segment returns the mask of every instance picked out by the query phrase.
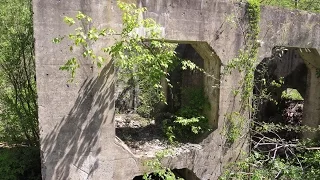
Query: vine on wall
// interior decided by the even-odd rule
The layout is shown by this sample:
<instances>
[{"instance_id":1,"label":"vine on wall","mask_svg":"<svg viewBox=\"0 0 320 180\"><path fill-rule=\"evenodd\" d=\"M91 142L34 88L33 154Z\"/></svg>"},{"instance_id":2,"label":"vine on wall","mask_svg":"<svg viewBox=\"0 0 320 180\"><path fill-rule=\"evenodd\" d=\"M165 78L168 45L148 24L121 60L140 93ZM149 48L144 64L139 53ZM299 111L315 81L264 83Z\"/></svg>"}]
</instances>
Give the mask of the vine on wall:
<instances>
[{"instance_id":1,"label":"vine on wall","mask_svg":"<svg viewBox=\"0 0 320 180\"><path fill-rule=\"evenodd\" d=\"M233 112L225 116L229 126L225 132L227 141L233 143L236 139L240 137L242 128L239 124L243 121L251 121L249 129L251 137L251 146L249 154L244 159L229 165L220 179L320 179L320 172L317 167L320 160L319 156L320 150L318 141L312 141L304 139L286 139L280 134L284 132L288 133L292 132L297 133L304 131L315 132L320 129L306 126L296 126L262 122L258 122L256 118L256 114L259 109L257 103L261 103L267 101L271 101L277 104L270 94L267 86L273 86L280 87L284 83L281 77L278 81L267 82L271 79L258 79L261 86L263 86L259 95L253 95L254 80L254 76L255 67L259 45L258 40L260 12L259 1L253 0L248 0L247 8L247 12L249 23L249 27L245 38L246 40L244 49L240 51L239 56L231 61L226 68L228 74L233 70L238 70L244 76L239 89L234 90L235 96L240 94L241 106L242 110L249 112L249 120L246 116L240 117L238 112ZM283 51L284 47L278 47L277 51ZM265 73L269 70L264 69Z\"/></svg>"},{"instance_id":2,"label":"vine on wall","mask_svg":"<svg viewBox=\"0 0 320 180\"><path fill-rule=\"evenodd\" d=\"M259 46L258 37L260 31L259 27L260 17L260 0L248 0L246 12L246 16L248 21L248 27L246 31L245 38L244 49L240 50L239 55L228 63L225 68L225 74L231 74L232 70L236 70L243 75L243 77L239 84L239 87L233 91L235 96L238 96L240 93L240 99L241 103L240 112L233 112L226 114L226 121L223 133L227 138L227 142L232 143L238 138L240 137L243 131L246 119L249 113L249 117L253 113L254 109L252 106L251 101L254 84L254 74L257 58L258 50Z\"/></svg>"}]
</instances>

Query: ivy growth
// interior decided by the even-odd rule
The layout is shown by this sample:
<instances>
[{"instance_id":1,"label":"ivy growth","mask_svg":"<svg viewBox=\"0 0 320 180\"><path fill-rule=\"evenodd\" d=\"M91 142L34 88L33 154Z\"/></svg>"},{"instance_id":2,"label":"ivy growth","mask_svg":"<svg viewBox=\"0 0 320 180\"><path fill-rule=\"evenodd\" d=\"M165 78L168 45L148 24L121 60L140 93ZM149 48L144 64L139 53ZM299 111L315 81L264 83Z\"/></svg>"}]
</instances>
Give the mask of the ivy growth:
<instances>
[{"instance_id":1,"label":"ivy growth","mask_svg":"<svg viewBox=\"0 0 320 180\"><path fill-rule=\"evenodd\" d=\"M238 112L233 112L231 113L226 115L226 123L223 130L222 134L226 137L227 141L228 144L230 145L236 141L241 135L243 130L242 127L244 127L244 124L246 120L246 118Z\"/></svg>"},{"instance_id":2,"label":"ivy growth","mask_svg":"<svg viewBox=\"0 0 320 180\"><path fill-rule=\"evenodd\" d=\"M279 89L284 83L284 79L280 78L279 80L267 79L262 72L258 72L260 76L257 83L260 87L258 95L250 94L253 92L255 63L257 56L257 52L259 45L257 40L259 32L259 14L260 12L259 1L255 0L248 0L247 9L249 24L246 37L245 46L240 52L238 57L232 60L226 67L226 72L230 74L232 70L238 70L243 76L239 89L233 90L236 96L240 94L241 107L243 111L230 113L226 115L226 126L224 129L227 142L233 142L240 137L243 126L240 122L248 121L252 122L249 131L251 143L250 152L241 160L231 164L225 168L227 169L220 179L319 179L320 173L317 169L319 162L319 142L309 142L298 138L286 139L286 135L283 134L307 132L318 132L320 127L315 127L291 125L287 125L279 123L257 122L256 111L259 110L259 105L263 104L265 101L277 103L270 90L275 89ZM302 100L302 97L297 92L287 91L288 93L282 93L282 98L298 100ZM284 47L279 47L276 51L283 52ZM262 71L269 71L262 67ZM243 118L248 116L250 118Z\"/></svg>"},{"instance_id":3,"label":"ivy growth","mask_svg":"<svg viewBox=\"0 0 320 180\"><path fill-rule=\"evenodd\" d=\"M260 29L259 30L260 14L260 0L248 0L246 13L248 21L248 26L247 31L245 37L245 47L240 51L238 56L230 61L225 68L225 74L230 74L234 70L236 70L243 75L238 88L233 91L235 96L240 94L241 108L239 113L238 111L236 117L234 113L228 114L226 116L227 123L225 123L225 130L229 130L223 134L228 134L227 139L228 142L234 142L238 138L239 138L243 128L244 123L240 123L244 120L245 111L250 113L253 109L251 102L252 95L254 84L254 74L256 63L258 50L259 46L258 37ZM234 122L239 121L239 124Z\"/></svg>"}]
</instances>

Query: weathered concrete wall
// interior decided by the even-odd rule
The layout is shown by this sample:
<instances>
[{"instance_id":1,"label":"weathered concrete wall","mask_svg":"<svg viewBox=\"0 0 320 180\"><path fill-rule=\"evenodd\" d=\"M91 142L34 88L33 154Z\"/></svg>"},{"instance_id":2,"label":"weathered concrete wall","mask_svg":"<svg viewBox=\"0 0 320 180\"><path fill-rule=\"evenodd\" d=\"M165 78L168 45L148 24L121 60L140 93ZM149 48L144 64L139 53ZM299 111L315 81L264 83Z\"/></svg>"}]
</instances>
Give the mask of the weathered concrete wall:
<instances>
[{"instance_id":1,"label":"weathered concrete wall","mask_svg":"<svg viewBox=\"0 0 320 180\"><path fill-rule=\"evenodd\" d=\"M103 26L117 19L111 11L114 6L114 2L108 1L88 1L84 0L76 1L33 0L34 14L34 34L36 42L36 68L40 126L42 161L42 173L43 179L113 179L112 171L116 168L116 160L114 140L113 116L114 112L113 91L114 87L113 82L113 69L111 63L107 63L105 68L101 71L101 75L97 78L97 72L95 72L90 61L80 58L81 62L81 67L76 76L75 83L66 83L70 77L68 73L60 71L59 68L67 58L72 56L68 49L68 45L65 41L60 45L56 45L52 43L52 39L72 31L75 27L69 27L62 23L63 16L67 15L74 16L78 10L90 15L96 21L96 25ZM75 53L81 57L81 49L75 49ZM96 48L104 44L98 43Z\"/></svg>"},{"instance_id":2,"label":"weathered concrete wall","mask_svg":"<svg viewBox=\"0 0 320 180\"><path fill-rule=\"evenodd\" d=\"M131 179L136 175L142 174L144 170L141 163L145 157L136 157L115 137L113 121L114 113L114 87L113 68L110 62L101 70L100 77L89 61L81 59L81 67L74 84L67 84L68 74L58 69L70 55L66 43L55 45L51 42L53 38L72 31L73 27L68 27L61 21L64 15L75 15L78 10L92 16L97 26L110 26L117 29L121 27L120 14L117 9L115 0L72 0L66 1L34 0L34 25L36 44L36 65L42 159L43 163L42 170L43 179L50 180L63 179L109 179L122 180ZM243 46L244 40L242 28L237 25L246 26L245 13L245 5L213 0L209 1L195 0L142 0L138 0L137 4L148 8L149 12L144 16L152 17L164 27L166 39L175 42L190 43L208 63L213 64L206 67L217 67L220 63L217 59L221 60L221 65L225 65L230 60L235 57ZM166 160L172 168L187 168L193 171L200 179L216 179L221 173L225 164L238 158L239 151L243 148L242 144L235 144L229 148L225 147L225 137L220 134L223 128L225 113L239 110L238 100L234 98L232 90L239 82L240 76L235 72L230 75L221 77L219 92L208 86L206 87L212 101L219 101L219 106L214 110L218 116L217 122L217 129L202 142L202 149L191 151ZM260 60L269 56L273 47L279 45L320 49L320 15L310 14L304 12L284 10L263 6L261 14L260 32L261 46L259 53ZM111 39L96 43L96 48L112 43ZM215 52L203 51L203 47L209 46ZM220 71L212 71L220 79ZM75 53L81 55L81 49L76 49ZM207 84L216 84L214 81ZM316 94L320 92L309 92ZM204 42L199 44L194 42Z\"/></svg>"},{"instance_id":3,"label":"weathered concrete wall","mask_svg":"<svg viewBox=\"0 0 320 180\"><path fill-rule=\"evenodd\" d=\"M317 128L320 124L320 94L319 90L320 86L320 81L319 72L320 64L319 66L320 61L320 57L319 52L314 49L303 49L300 53L301 56L304 60L308 68L308 76L306 90L306 94L304 106L304 110L303 119L302 121L303 125L306 125ZM304 132L303 134L304 138L310 138L310 139L319 137L319 134L310 132Z\"/></svg>"}]
</instances>

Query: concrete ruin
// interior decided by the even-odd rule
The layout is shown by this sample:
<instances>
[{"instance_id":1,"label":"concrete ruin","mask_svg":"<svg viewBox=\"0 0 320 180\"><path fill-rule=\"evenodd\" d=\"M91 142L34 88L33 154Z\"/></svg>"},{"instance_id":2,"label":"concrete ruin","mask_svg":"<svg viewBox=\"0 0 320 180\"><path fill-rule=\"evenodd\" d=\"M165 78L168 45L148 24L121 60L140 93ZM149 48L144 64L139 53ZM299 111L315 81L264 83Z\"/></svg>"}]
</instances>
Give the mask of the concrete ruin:
<instances>
[{"instance_id":1,"label":"concrete ruin","mask_svg":"<svg viewBox=\"0 0 320 180\"><path fill-rule=\"evenodd\" d=\"M96 26L103 27L121 28L120 12L117 7L115 0L71 0L67 1L55 0L33 0L35 48L39 115L42 159L42 177L46 180L85 179L100 180L131 180L136 176L142 175L146 170L142 163L150 157L136 156L115 136L114 119L114 73L111 60L107 63L98 76L98 70L94 68L90 61L81 58L81 66L74 83L68 84L67 81L70 77L68 73L60 71L59 68L70 55L67 42L58 45L52 44L52 39L61 35L75 30L65 25L62 20L65 15L74 16L79 10L92 17ZM234 98L232 91L242 78L237 72L224 76L219 76L224 67L232 58L236 57L244 45L244 33L242 28L248 25L244 3L233 3L226 0L156 0L125 0L148 8L148 12L144 16L153 18L164 27L166 41L189 44L200 54L205 61L205 69L220 79L220 86L218 90L211 86L217 83L207 80L205 88L213 109L210 115L215 129L208 137L201 142L201 148L187 151L165 159L164 163L173 169L190 169L200 180L217 179L226 165L239 157L239 152L246 149L245 140L235 143L230 147L225 146L226 139L222 134L226 113L240 110L238 99ZM277 46L304 48L309 50L301 52L301 56L308 68L304 123L310 125L318 125L320 113L320 80L317 76L317 70L320 66L320 15L299 11L286 10L273 7L261 7L259 62L271 55L272 49ZM96 49L112 44L112 40L107 39L94 45ZM74 51L81 56L81 49Z\"/></svg>"}]
</instances>

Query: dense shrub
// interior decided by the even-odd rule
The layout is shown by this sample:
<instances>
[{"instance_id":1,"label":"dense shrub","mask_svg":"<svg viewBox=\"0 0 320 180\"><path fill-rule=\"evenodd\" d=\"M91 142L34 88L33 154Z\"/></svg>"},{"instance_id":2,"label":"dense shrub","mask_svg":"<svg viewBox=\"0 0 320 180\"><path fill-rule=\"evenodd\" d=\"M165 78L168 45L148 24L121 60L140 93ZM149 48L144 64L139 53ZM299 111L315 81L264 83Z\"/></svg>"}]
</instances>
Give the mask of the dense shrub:
<instances>
[{"instance_id":1,"label":"dense shrub","mask_svg":"<svg viewBox=\"0 0 320 180\"><path fill-rule=\"evenodd\" d=\"M1 176L0 179L5 180L41 180L41 165L39 148L35 147L13 147L11 148L4 148L0 149L0 172Z\"/></svg>"}]
</instances>

